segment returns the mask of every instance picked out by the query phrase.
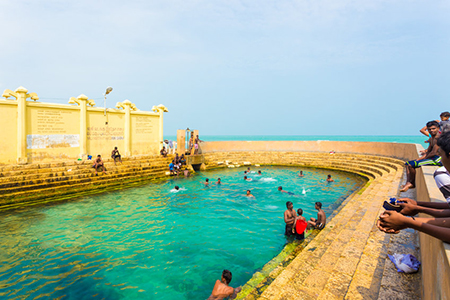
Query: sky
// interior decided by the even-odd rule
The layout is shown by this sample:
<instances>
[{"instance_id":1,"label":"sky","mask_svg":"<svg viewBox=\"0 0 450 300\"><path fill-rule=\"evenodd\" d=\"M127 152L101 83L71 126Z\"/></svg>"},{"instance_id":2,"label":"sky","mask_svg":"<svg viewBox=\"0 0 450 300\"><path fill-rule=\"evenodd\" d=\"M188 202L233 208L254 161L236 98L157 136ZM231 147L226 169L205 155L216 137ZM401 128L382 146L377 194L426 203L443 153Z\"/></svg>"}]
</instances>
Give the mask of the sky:
<instances>
[{"instance_id":1,"label":"sky","mask_svg":"<svg viewBox=\"0 0 450 300\"><path fill-rule=\"evenodd\" d=\"M120 1L0 0L0 90L23 87L38 94L41 102L67 103L69 98L83 94L95 100L98 107L103 107L103 94L108 85L114 88L107 98L107 107L114 107L117 102L129 99L141 110L151 110L153 105L164 104L170 112L164 114L164 135L175 135L177 129L193 128L205 135L417 135L419 130L427 121L438 119L441 112L450 110L450 1L398 0L324 0L268 1L208 0Z\"/></svg>"}]
</instances>

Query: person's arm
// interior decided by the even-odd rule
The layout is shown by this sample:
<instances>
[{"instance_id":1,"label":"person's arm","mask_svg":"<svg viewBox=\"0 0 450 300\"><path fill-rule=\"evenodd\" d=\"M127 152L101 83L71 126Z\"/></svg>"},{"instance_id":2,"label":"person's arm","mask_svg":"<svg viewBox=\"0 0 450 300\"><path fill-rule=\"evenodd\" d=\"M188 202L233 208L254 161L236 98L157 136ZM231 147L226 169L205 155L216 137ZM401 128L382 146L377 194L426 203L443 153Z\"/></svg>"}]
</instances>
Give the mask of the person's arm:
<instances>
[{"instance_id":1,"label":"person's arm","mask_svg":"<svg viewBox=\"0 0 450 300\"><path fill-rule=\"evenodd\" d=\"M424 159L430 158L436 155L438 155L438 148L439 148L436 143L436 141L432 147L431 148L431 144L430 143L430 147L429 147L425 156Z\"/></svg>"},{"instance_id":2,"label":"person's arm","mask_svg":"<svg viewBox=\"0 0 450 300\"><path fill-rule=\"evenodd\" d=\"M429 137L429 134L427 130L427 126L424 126L421 130L420 128L420 133L421 133L426 136Z\"/></svg>"},{"instance_id":3,"label":"person's arm","mask_svg":"<svg viewBox=\"0 0 450 300\"><path fill-rule=\"evenodd\" d=\"M439 239L445 242L450 243L450 218L416 218L414 219L406 217L401 214L394 211L385 211L380 217L380 219L377 225L379 229L388 233L397 233L401 230L405 228L411 228L427 234Z\"/></svg>"},{"instance_id":4,"label":"person's arm","mask_svg":"<svg viewBox=\"0 0 450 300\"><path fill-rule=\"evenodd\" d=\"M295 214L294 217L288 217L288 215L287 211L285 211L284 216L284 220L286 224L288 224L295 220L296 216Z\"/></svg>"},{"instance_id":5,"label":"person's arm","mask_svg":"<svg viewBox=\"0 0 450 300\"><path fill-rule=\"evenodd\" d=\"M241 291L241 287L236 287L238 288L233 288L233 292L229 295L229 299L232 300L230 299L234 299L238 296L236 295Z\"/></svg>"},{"instance_id":6,"label":"person's arm","mask_svg":"<svg viewBox=\"0 0 450 300\"><path fill-rule=\"evenodd\" d=\"M442 209L438 208L433 208L416 205L407 203L401 203L398 205L402 207L402 209L400 213L407 216L413 216L417 214L418 213L424 213L432 216L437 218L450 217L450 209L447 204L447 208Z\"/></svg>"}]
</instances>

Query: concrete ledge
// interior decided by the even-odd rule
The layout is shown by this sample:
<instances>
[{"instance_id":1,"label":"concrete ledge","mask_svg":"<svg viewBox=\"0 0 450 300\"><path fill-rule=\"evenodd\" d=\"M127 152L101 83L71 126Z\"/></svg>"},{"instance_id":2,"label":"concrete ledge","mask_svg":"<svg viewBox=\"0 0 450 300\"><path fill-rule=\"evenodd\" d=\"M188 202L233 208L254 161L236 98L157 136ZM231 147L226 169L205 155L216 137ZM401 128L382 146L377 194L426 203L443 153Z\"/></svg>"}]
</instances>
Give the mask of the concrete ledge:
<instances>
[{"instance_id":1,"label":"concrete ledge","mask_svg":"<svg viewBox=\"0 0 450 300\"><path fill-rule=\"evenodd\" d=\"M422 270L422 290L423 292L422 299L450 299L450 245L426 234L419 233L420 243ZM427 166L419 169L416 178L417 199L421 201L442 202L446 202L442 194L436 186L433 176L433 174L437 167ZM425 214L420 214L421 217L430 217Z\"/></svg>"}]
</instances>

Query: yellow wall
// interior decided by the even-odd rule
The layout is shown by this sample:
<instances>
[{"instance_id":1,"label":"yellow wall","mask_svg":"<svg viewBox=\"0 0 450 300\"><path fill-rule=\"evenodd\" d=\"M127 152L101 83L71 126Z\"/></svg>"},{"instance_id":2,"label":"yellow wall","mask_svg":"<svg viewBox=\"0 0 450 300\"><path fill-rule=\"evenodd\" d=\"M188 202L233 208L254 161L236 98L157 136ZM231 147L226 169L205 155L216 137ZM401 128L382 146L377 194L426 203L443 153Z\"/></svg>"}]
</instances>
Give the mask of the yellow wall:
<instances>
[{"instance_id":1,"label":"yellow wall","mask_svg":"<svg viewBox=\"0 0 450 300\"><path fill-rule=\"evenodd\" d=\"M147 115L141 112L131 112L131 129L133 133L131 141L132 147L132 155L145 154L152 154L157 155L159 152L160 143L159 138L159 115Z\"/></svg>"},{"instance_id":2,"label":"yellow wall","mask_svg":"<svg viewBox=\"0 0 450 300\"><path fill-rule=\"evenodd\" d=\"M15 102L8 100L0 100L0 159L0 163L11 164L16 163L17 151L17 105Z\"/></svg>"},{"instance_id":3,"label":"yellow wall","mask_svg":"<svg viewBox=\"0 0 450 300\"><path fill-rule=\"evenodd\" d=\"M104 110L97 108L88 108L87 115L87 153L93 156L97 156L99 154L106 158L110 157L111 152L117 145L119 152L122 152L124 147L124 124L125 116L123 112L114 110L112 113L109 109L105 118L104 114ZM108 124L105 124L107 120Z\"/></svg>"},{"instance_id":4,"label":"yellow wall","mask_svg":"<svg viewBox=\"0 0 450 300\"><path fill-rule=\"evenodd\" d=\"M108 109L105 117L103 108L87 107L86 112L86 153L81 153L82 147L81 106L77 105L67 105L26 101L25 119L26 149L27 163L73 159L77 159L84 154L95 156L101 154L104 158L109 158L112 150L117 146L122 155L125 156L125 126L127 115L124 109ZM129 137L131 146L130 151L131 155L152 154L158 154L160 143L160 113L131 110L129 114L131 127ZM0 124L2 129L0 133L0 164L17 164L18 152L18 136L17 101L13 99L4 100L0 98Z\"/></svg>"}]
</instances>

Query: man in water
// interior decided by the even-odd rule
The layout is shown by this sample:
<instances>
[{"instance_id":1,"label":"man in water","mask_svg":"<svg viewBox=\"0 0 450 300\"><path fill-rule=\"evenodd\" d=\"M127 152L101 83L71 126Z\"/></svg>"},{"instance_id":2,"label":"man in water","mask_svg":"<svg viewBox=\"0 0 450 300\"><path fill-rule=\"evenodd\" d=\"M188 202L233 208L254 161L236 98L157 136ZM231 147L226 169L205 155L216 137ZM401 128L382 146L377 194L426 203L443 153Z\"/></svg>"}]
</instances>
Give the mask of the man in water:
<instances>
[{"instance_id":1,"label":"man in water","mask_svg":"<svg viewBox=\"0 0 450 300\"><path fill-rule=\"evenodd\" d=\"M311 218L308 222L307 230L309 230L311 227L320 230L324 228L326 224L326 217L325 213L322 209L322 205L321 202L316 202L315 205L315 209L318 210L317 219Z\"/></svg>"},{"instance_id":2,"label":"man in water","mask_svg":"<svg viewBox=\"0 0 450 300\"><path fill-rule=\"evenodd\" d=\"M294 234L292 232L293 226L297 216L296 213L293 208L293 204L291 201L287 201L286 204L287 209L284 213L284 220L286 224L285 229L285 234L286 236L290 236Z\"/></svg>"},{"instance_id":3,"label":"man in water","mask_svg":"<svg viewBox=\"0 0 450 300\"><path fill-rule=\"evenodd\" d=\"M228 270L223 270L221 278L221 280L217 280L211 294L207 300L221 300L227 297L229 297L229 299L235 299L237 295L241 290L241 287L234 288L229 286L229 282L230 283L232 279L232 275L230 271Z\"/></svg>"},{"instance_id":4,"label":"man in water","mask_svg":"<svg viewBox=\"0 0 450 300\"><path fill-rule=\"evenodd\" d=\"M327 177L326 181L329 182L334 182L334 181L331 177L331 175L327 175Z\"/></svg>"},{"instance_id":5,"label":"man in water","mask_svg":"<svg viewBox=\"0 0 450 300\"><path fill-rule=\"evenodd\" d=\"M431 121L426 124L428 132L430 133L429 145L427 150L423 151L419 154L423 155L417 160L412 160L405 163L407 171L407 181L400 191L400 192L404 192L411 188L415 188L415 184L416 168L427 165L433 165L442 166L441 158L438 154L437 138L439 137L439 123L435 121Z\"/></svg>"},{"instance_id":6,"label":"man in water","mask_svg":"<svg viewBox=\"0 0 450 300\"><path fill-rule=\"evenodd\" d=\"M252 179L247 177L248 176L244 176L244 180L247 181L252 181Z\"/></svg>"},{"instance_id":7,"label":"man in water","mask_svg":"<svg viewBox=\"0 0 450 300\"><path fill-rule=\"evenodd\" d=\"M258 175L262 175L262 173L260 169L258 172Z\"/></svg>"},{"instance_id":8,"label":"man in water","mask_svg":"<svg viewBox=\"0 0 450 300\"><path fill-rule=\"evenodd\" d=\"M304 177L303 171L300 171L298 175L300 177Z\"/></svg>"},{"instance_id":9,"label":"man in water","mask_svg":"<svg viewBox=\"0 0 450 300\"><path fill-rule=\"evenodd\" d=\"M179 190L179 186L175 186L175 190L179 191L177 190Z\"/></svg>"},{"instance_id":10,"label":"man in water","mask_svg":"<svg viewBox=\"0 0 450 300\"><path fill-rule=\"evenodd\" d=\"M252 195L250 190L247 190L246 196L250 198L255 198L254 195Z\"/></svg>"},{"instance_id":11,"label":"man in water","mask_svg":"<svg viewBox=\"0 0 450 300\"><path fill-rule=\"evenodd\" d=\"M208 177L205 181L204 185L207 186L209 186L209 181Z\"/></svg>"},{"instance_id":12,"label":"man in water","mask_svg":"<svg viewBox=\"0 0 450 300\"><path fill-rule=\"evenodd\" d=\"M280 186L278 187L278 191L279 191L283 193L287 193L289 195L294 195L294 193L283 190L282 186Z\"/></svg>"},{"instance_id":13,"label":"man in water","mask_svg":"<svg viewBox=\"0 0 450 300\"><path fill-rule=\"evenodd\" d=\"M218 185L222 184L221 183L221 178L218 178L217 182L215 183Z\"/></svg>"}]
</instances>

